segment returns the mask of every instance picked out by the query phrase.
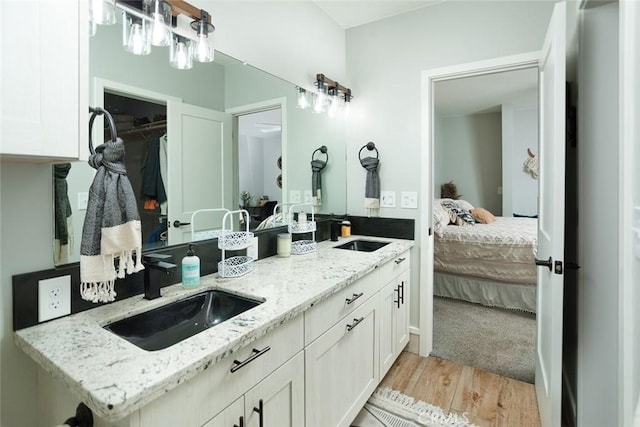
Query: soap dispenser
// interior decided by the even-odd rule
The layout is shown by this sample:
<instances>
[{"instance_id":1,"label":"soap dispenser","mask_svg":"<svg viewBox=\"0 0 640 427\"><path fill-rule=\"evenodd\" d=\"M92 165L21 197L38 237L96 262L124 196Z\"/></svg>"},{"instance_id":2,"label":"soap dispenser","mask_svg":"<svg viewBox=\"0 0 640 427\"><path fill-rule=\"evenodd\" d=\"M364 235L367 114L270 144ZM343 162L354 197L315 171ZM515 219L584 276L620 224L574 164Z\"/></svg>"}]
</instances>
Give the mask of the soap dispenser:
<instances>
[{"instance_id":1,"label":"soap dispenser","mask_svg":"<svg viewBox=\"0 0 640 427\"><path fill-rule=\"evenodd\" d=\"M193 245L189 244L188 250L185 257L182 260L182 283L183 287L188 288L195 287L199 285L200 279L200 260L193 250Z\"/></svg>"}]
</instances>

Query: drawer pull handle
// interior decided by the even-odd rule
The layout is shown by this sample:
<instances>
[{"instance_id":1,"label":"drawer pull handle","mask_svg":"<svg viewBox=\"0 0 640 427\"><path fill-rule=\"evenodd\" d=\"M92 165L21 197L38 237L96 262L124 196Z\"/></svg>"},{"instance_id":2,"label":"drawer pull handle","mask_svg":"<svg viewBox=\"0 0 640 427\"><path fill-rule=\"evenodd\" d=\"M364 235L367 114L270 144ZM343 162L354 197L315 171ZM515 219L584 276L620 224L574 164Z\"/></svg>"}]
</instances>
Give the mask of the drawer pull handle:
<instances>
[{"instance_id":1,"label":"drawer pull handle","mask_svg":"<svg viewBox=\"0 0 640 427\"><path fill-rule=\"evenodd\" d=\"M406 258L399 258L395 260L395 262L397 265L402 263L402 262L406 260Z\"/></svg>"},{"instance_id":2,"label":"drawer pull handle","mask_svg":"<svg viewBox=\"0 0 640 427\"><path fill-rule=\"evenodd\" d=\"M253 409L254 412L258 413L259 417L259 427L264 427L264 419L263 421L264 413L264 404L263 399L259 399L259 404L257 408L255 406Z\"/></svg>"},{"instance_id":3,"label":"drawer pull handle","mask_svg":"<svg viewBox=\"0 0 640 427\"><path fill-rule=\"evenodd\" d=\"M346 300L346 304L349 305L356 301L359 298L363 296L363 294L362 292L358 294L353 293L352 298L347 298Z\"/></svg>"},{"instance_id":4,"label":"drawer pull handle","mask_svg":"<svg viewBox=\"0 0 640 427\"><path fill-rule=\"evenodd\" d=\"M364 317L359 318L361 319L353 319L354 321L354 323L350 325L348 324L346 327L346 328L348 332L352 330L359 324L364 320Z\"/></svg>"},{"instance_id":5,"label":"drawer pull handle","mask_svg":"<svg viewBox=\"0 0 640 427\"><path fill-rule=\"evenodd\" d=\"M404 282L403 280L399 286L399 300L401 304L404 304Z\"/></svg>"},{"instance_id":6,"label":"drawer pull handle","mask_svg":"<svg viewBox=\"0 0 640 427\"><path fill-rule=\"evenodd\" d=\"M234 360L233 365L230 370L233 373L250 363L257 358L261 356L270 350L270 346L268 346L261 350L253 349L252 352L253 352L248 358L243 361Z\"/></svg>"},{"instance_id":7,"label":"drawer pull handle","mask_svg":"<svg viewBox=\"0 0 640 427\"><path fill-rule=\"evenodd\" d=\"M400 286L399 286L393 291L398 293L398 299L396 300L394 300L394 302L397 306L398 310L399 309L401 304L400 291Z\"/></svg>"},{"instance_id":8,"label":"drawer pull handle","mask_svg":"<svg viewBox=\"0 0 640 427\"><path fill-rule=\"evenodd\" d=\"M244 416L240 416L239 419L239 425L235 423L233 427L245 427L244 424Z\"/></svg>"}]
</instances>

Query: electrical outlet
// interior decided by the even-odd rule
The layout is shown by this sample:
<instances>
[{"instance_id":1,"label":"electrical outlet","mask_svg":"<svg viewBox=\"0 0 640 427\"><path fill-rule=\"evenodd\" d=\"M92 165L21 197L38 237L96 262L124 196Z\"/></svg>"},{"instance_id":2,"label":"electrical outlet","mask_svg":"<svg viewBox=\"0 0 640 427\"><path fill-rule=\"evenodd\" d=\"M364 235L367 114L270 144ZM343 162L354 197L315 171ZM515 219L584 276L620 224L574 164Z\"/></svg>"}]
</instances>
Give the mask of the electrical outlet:
<instances>
[{"instance_id":1,"label":"electrical outlet","mask_svg":"<svg viewBox=\"0 0 640 427\"><path fill-rule=\"evenodd\" d=\"M304 203L307 204L312 203L312 191L310 190L305 190L304 193Z\"/></svg>"},{"instance_id":2,"label":"electrical outlet","mask_svg":"<svg viewBox=\"0 0 640 427\"><path fill-rule=\"evenodd\" d=\"M257 260L258 258L258 237L254 236L251 244L247 249L247 251L246 256L252 258L253 260Z\"/></svg>"},{"instance_id":3,"label":"electrical outlet","mask_svg":"<svg viewBox=\"0 0 640 427\"><path fill-rule=\"evenodd\" d=\"M301 201L301 194L299 190L291 190L290 193L290 203L298 203L298 205Z\"/></svg>"},{"instance_id":4,"label":"electrical outlet","mask_svg":"<svg viewBox=\"0 0 640 427\"><path fill-rule=\"evenodd\" d=\"M396 207L396 192L394 191L381 191L381 195L380 206L383 207L387 207L392 208Z\"/></svg>"},{"instance_id":5,"label":"electrical outlet","mask_svg":"<svg viewBox=\"0 0 640 427\"><path fill-rule=\"evenodd\" d=\"M418 205L417 204L417 192L402 192L401 195L401 208L417 209Z\"/></svg>"},{"instance_id":6,"label":"electrical outlet","mask_svg":"<svg viewBox=\"0 0 640 427\"><path fill-rule=\"evenodd\" d=\"M88 192L81 192L77 193L77 200L78 210L85 210L87 209L88 201Z\"/></svg>"},{"instance_id":7,"label":"electrical outlet","mask_svg":"<svg viewBox=\"0 0 640 427\"><path fill-rule=\"evenodd\" d=\"M48 279L40 280L38 284L38 321L41 322L70 314L71 312L71 275L66 275Z\"/></svg>"}]
</instances>

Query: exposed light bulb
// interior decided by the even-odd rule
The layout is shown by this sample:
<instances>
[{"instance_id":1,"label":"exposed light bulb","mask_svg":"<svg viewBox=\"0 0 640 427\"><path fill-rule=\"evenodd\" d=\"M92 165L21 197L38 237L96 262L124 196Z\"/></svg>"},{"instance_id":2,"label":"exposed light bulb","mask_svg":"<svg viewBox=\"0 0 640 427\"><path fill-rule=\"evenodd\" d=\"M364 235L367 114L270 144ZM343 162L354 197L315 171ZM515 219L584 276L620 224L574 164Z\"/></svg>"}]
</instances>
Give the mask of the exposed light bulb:
<instances>
[{"instance_id":1,"label":"exposed light bulb","mask_svg":"<svg viewBox=\"0 0 640 427\"><path fill-rule=\"evenodd\" d=\"M116 23L115 8L115 0L90 0L89 5L89 10L90 20L97 24L102 25L110 25Z\"/></svg>"},{"instance_id":2,"label":"exposed light bulb","mask_svg":"<svg viewBox=\"0 0 640 427\"><path fill-rule=\"evenodd\" d=\"M328 99L329 105L327 113L330 118L335 118L337 114L338 110L338 101L336 97L333 96Z\"/></svg>"},{"instance_id":3,"label":"exposed light bulb","mask_svg":"<svg viewBox=\"0 0 640 427\"><path fill-rule=\"evenodd\" d=\"M307 92L306 90L302 88L298 88L297 106L301 109L306 109L310 106L308 97Z\"/></svg>"},{"instance_id":4,"label":"exposed light bulb","mask_svg":"<svg viewBox=\"0 0 640 427\"><path fill-rule=\"evenodd\" d=\"M130 34L127 46L129 52L138 55L145 55L150 53L150 48L148 40L144 26L140 23L133 23L131 26Z\"/></svg>"},{"instance_id":5,"label":"exposed light bulb","mask_svg":"<svg viewBox=\"0 0 640 427\"><path fill-rule=\"evenodd\" d=\"M314 113L318 113L319 114L324 112L326 96L324 92L321 90L319 90L316 95L314 100L313 111Z\"/></svg>"},{"instance_id":6,"label":"exposed light bulb","mask_svg":"<svg viewBox=\"0 0 640 427\"><path fill-rule=\"evenodd\" d=\"M170 58L170 65L177 69L191 69L193 65L192 60L192 45L190 41L176 35L171 45Z\"/></svg>"},{"instance_id":7,"label":"exposed light bulb","mask_svg":"<svg viewBox=\"0 0 640 427\"><path fill-rule=\"evenodd\" d=\"M200 62L212 62L214 59L214 55L215 51L212 45L210 45L208 37L203 31L198 36L196 43L196 47L194 50L194 59Z\"/></svg>"},{"instance_id":8,"label":"exposed light bulb","mask_svg":"<svg viewBox=\"0 0 640 427\"><path fill-rule=\"evenodd\" d=\"M178 42L176 47L175 62L177 68L183 68L186 66L188 59L188 54L186 44L183 42Z\"/></svg>"},{"instance_id":9,"label":"exposed light bulb","mask_svg":"<svg viewBox=\"0 0 640 427\"><path fill-rule=\"evenodd\" d=\"M164 22L164 18L162 14L158 13L152 13L151 32L151 43L155 46L168 46L170 42L170 32L166 26Z\"/></svg>"}]
</instances>

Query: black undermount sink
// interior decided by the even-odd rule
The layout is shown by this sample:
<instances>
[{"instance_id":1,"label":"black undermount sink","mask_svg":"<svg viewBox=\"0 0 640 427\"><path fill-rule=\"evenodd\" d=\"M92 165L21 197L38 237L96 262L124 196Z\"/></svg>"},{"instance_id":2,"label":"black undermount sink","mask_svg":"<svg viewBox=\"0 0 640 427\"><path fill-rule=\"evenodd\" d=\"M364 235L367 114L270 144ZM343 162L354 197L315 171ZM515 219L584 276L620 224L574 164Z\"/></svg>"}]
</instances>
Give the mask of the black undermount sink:
<instances>
[{"instance_id":1,"label":"black undermount sink","mask_svg":"<svg viewBox=\"0 0 640 427\"><path fill-rule=\"evenodd\" d=\"M355 240L336 246L335 248L366 252L372 252L385 246L390 242L386 242L363 240Z\"/></svg>"},{"instance_id":2,"label":"black undermount sink","mask_svg":"<svg viewBox=\"0 0 640 427\"><path fill-rule=\"evenodd\" d=\"M211 290L176 301L155 309L120 320L105 326L104 328L139 347L149 351L164 349L183 340L261 304L261 302L240 296L217 290Z\"/></svg>"}]
</instances>

